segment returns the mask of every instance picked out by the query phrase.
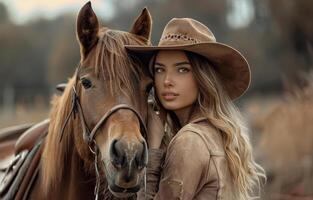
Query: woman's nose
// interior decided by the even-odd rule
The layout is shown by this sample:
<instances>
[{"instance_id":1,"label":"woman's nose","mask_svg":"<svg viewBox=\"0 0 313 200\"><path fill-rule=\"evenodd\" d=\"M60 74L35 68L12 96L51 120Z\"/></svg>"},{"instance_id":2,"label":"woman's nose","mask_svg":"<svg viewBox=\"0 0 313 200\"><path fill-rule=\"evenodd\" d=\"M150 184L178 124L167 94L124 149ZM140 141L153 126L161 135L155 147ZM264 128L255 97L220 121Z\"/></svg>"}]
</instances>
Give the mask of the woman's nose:
<instances>
[{"instance_id":1,"label":"woman's nose","mask_svg":"<svg viewBox=\"0 0 313 200\"><path fill-rule=\"evenodd\" d=\"M164 83L165 86L172 86L173 85L173 81L170 75L170 74L167 73L165 76Z\"/></svg>"}]
</instances>

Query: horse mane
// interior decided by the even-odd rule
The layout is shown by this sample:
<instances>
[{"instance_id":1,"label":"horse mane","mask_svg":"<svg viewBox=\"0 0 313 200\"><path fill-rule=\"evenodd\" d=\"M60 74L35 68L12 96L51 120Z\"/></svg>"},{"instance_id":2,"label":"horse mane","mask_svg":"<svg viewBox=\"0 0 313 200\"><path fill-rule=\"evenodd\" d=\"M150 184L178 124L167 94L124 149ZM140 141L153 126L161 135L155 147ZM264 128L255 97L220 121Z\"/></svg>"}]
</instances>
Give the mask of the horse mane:
<instances>
[{"instance_id":1,"label":"horse mane","mask_svg":"<svg viewBox=\"0 0 313 200\"><path fill-rule=\"evenodd\" d=\"M131 59L127 53L124 45L131 44L143 45L149 43L146 39L129 33L115 30L110 30L102 28L99 33L99 39L95 51L96 66L94 68L96 76L100 77L100 76L110 84L110 90L113 95L121 92L125 95L133 99L138 92L138 88L142 74L142 68L137 66L142 64L137 60ZM52 188L52 191L60 185L66 169L68 167L65 163L69 162L74 142L74 138L73 133L80 128L79 120L75 120L73 116L71 116L64 130L62 140L60 141L61 130L71 110L72 102L71 93L72 95L72 88L77 80L75 74L68 82L63 95L54 97L52 101L52 109L50 115L50 121L49 132L46 138L45 148L42 155L42 183L41 183L44 194L47 194ZM77 92L79 93L79 88L77 88Z\"/></svg>"},{"instance_id":2,"label":"horse mane","mask_svg":"<svg viewBox=\"0 0 313 200\"><path fill-rule=\"evenodd\" d=\"M64 163L68 157L70 144L73 144L74 140L71 133L69 134L73 129L74 124L72 119L70 119L65 127L62 140L60 142L61 130L63 125L70 111L71 106L72 102L71 95L72 87L74 84L74 78L69 80L69 81L67 86L64 91L62 96L54 96L52 102L52 109L50 113L50 120L49 131L45 141L45 147L42 156L42 186L46 195L51 188L56 188L57 184L61 182L61 179L66 167Z\"/></svg>"},{"instance_id":3,"label":"horse mane","mask_svg":"<svg viewBox=\"0 0 313 200\"><path fill-rule=\"evenodd\" d=\"M102 78L110 83L110 91L112 95L121 92L126 96L133 99L135 94L137 94L140 81L140 77L142 77L143 70L142 63L139 61L134 59L130 59L130 55L128 55L124 45L144 45L148 43L147 40L129 33L121 31L115 30L102 29L99 33L99 39L98 43L96 47L96 51L95 55L96 63L95 72L97 76L102 76Z\"/></svg>"}]
</instances>

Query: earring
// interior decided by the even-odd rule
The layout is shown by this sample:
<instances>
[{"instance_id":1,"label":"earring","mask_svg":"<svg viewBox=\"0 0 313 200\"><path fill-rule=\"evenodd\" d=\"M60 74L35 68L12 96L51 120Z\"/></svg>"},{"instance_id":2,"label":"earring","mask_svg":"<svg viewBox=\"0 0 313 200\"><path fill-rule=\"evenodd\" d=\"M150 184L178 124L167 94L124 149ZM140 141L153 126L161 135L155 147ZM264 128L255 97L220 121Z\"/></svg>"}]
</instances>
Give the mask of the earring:
<instances>
[{"instance_id":1,"label":"earring","mask_svg":"<svg viewBox=\"0 0 313 200\"><path fill-rule=\"evenodd\" d=\"M156 98L156 96L155 92L154 87L152 87L149 93L148 101L148 105L149 103L152 107L152 108L156 115L159 115L160 113L160 108L158 104Z\"/></svg>"}]
</instances>

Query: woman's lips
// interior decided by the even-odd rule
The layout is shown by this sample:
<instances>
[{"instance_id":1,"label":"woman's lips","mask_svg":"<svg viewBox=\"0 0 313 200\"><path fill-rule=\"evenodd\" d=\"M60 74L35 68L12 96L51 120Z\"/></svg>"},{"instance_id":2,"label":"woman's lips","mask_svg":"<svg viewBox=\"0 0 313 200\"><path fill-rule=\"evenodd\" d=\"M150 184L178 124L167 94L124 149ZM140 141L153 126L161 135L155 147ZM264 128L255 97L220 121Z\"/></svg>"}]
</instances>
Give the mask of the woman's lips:
<instances>
[{"instance_id":1,"label":"woman's lips","mask_svg":"<svg viewBox=\"0 0 313 200\"><path fill-rule=\"evenodd\" d=\"M169 92L166 92L162 93L162 98L163 96L164 100L169 101L173 100L179 95L177 93Z\"/></svg>"}]
</instances>

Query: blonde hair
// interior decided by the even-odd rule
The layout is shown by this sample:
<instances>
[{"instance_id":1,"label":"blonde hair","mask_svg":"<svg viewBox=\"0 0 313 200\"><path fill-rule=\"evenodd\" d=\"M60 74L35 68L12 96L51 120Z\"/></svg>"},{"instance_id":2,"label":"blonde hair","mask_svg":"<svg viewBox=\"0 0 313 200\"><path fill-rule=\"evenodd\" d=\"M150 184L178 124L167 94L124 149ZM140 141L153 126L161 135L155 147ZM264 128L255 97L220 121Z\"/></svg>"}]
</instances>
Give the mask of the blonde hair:
<instances>
[{"instance_id":1,"label":"blonde hair","mask_svg":"<svg viewBox=\"0 0 313 200\"><path fill-rule=\"evenodd\" d=\"M210 61L204 57L191 52L185 52L193 68L193 72L199 88L199 93L198 104L201 112L221 133L225 151L231 174L234 185L236 185L236 193L235 195L236 199L251 199L256 186L257 187L260 195L261 182L266 180L265 172L262 167L255 162L252 153L252 148L248 134L248 130L240 113L240 112L231 99L230 99L222 85L218 75Z\"/></svg>"}]
</instances>

